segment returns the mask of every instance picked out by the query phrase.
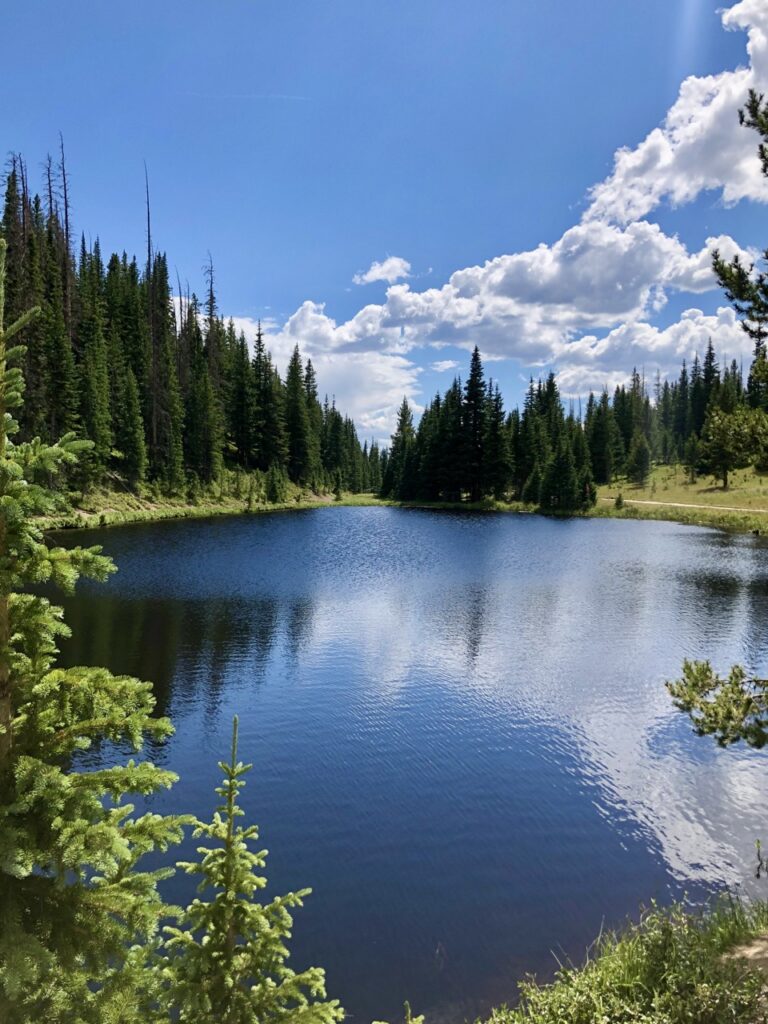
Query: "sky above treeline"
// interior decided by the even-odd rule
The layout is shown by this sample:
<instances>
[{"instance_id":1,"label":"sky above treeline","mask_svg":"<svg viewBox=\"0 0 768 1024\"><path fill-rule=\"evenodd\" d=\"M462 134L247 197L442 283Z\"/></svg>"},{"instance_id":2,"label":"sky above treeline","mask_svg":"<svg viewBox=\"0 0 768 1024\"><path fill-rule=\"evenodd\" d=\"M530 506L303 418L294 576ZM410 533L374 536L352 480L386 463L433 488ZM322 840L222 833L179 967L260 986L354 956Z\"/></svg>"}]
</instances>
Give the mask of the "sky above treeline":
<instances>
[{"instance_id":1,"label":"sky above treeline","mask_svg":"<svg viewBox=\"0 0 768 1024\"><path fill-rule=\"evenodd\" d=\"M465 369L476 342L511 406L520 402L528 377L556 370L564 393L578 395L623 381L631 370L673 372L712 338L719 353L747 361L751 350L711 273L711 251L756 253L768 245L768 185L760 173L756 134L738 126L738 111L751 87L768 93L768 0L742 0L722 8L722 0L377 0L135 0L130 4L28 0L0 11L0 33L5 41L0 133L5 151L24 154L31 184L42 186L42 162L64 134L76 229L103 248L145 252L144 160L150 179L154 241L192 291L204 291L202 266L212 254L220 309L251 336L260 318L281 370L296 341L317 366L320 384L357 422L362 436L387 437L404 393L418 407Z\"/></svg>"}]
</instances>

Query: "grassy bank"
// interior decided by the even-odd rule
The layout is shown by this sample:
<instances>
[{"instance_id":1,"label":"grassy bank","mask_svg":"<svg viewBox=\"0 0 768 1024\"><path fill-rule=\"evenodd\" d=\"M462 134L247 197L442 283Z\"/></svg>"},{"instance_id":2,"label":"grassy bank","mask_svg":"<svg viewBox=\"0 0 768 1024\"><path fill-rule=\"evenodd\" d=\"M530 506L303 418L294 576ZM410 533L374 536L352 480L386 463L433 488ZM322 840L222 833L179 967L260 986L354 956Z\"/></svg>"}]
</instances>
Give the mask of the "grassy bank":
<instances>
[{"instance_id":1,"label":"grassy bank","mask_svg":"<svg viewBox=\"0 0 768 1024\"><path fill-rule=\"evenodd\" d=\"M598 941L587 963L582 968L562 967L553 985L539 986L533 980L523 986L520 1005L513 1009L502 1007L493 1012L488 1024L680 1024L756 1024L767 1021L766 976L731 951L768 931L768 905L761 903L748 907L727 901L705 914L691 914L678 907L665 912L654 908L638 923L619 935L607 934Z\"/></svg>"},{"instance_id":2,"label":"grassy bank","mask_svg":"<svg viewBox=\"0 0 768 1024\"><path fill-rule=\"evenodd\" d=\"M251 500L233 493L203 493L196 498L160 496L148 493L139 495L127 491L97 490L68 501L62 496L60 509L43 520L46 529L83 528L171 519L308 509L337 505L346 506L394 505L406 508L469 512L506 512L532 514L537 512L536 506L490 499L475 503L437 502L394 502L382 500L371 494L346 494L338 501L331 495L317 495L290 485L285 501L278 503ZM582 515L590 517L672 521L687 525L699 525L734 532L768 533L768 476L762 476L749 469L733 474L731 486L725 491L706 478L690 484L682 467L655 467L645 487L637 487L624 480L599 488L597 505ZM625 507L616 509L615 500L620 493Z\"/></svg>"},{"instance_id":3,"label":"grassy bank","mask_svg":"<svg viewBox=\"0 0 768 1024\"><path fill-rule=\"evenodd\" d=\"M638 503L631 486L619 484L608 488L601 488L597 504L587 511L567 514L566 518L601 518L634 519L677 522L684 525L703 526L731 532L744 533L768 534L768 512L744 512L737 509L719 509L704 505L693 508L662 503L645 505ZM542 513L536 506L515 502L502 502L489 499L478 503L427 502L405 502L401 503L377 502L381 504L396 504L400 507L419 509L465 512L507 512L521 514L537 514L553 516L555 513ZM615 508L615 498L618 493L622 493L624 508Z\"/></svg>"},{"instance_id":4,"label":"grassy bank","mask_svg":"<svg viewBox=\"0 0 768 1024\"><path fill-rule=\"evenodd\" d=\"M768 476L756 473L752 467L732 473L729 489L725 490L709 477L701 477L692 483L682 466L660 466L654 468L645 486L638 487L625 480L617 480L612 485L599 488L597 505L590 514L598 516L674 521L689 525L706 526L734 532L768 533ZM625 508L615 509L615 500L621 493Z\"/></svg>"},{"instance_id":5,"label":"grassy bank","mask_svg":"<svg viewBox=\"0 0 768 1024\"><path fill-rule=\"evenodd\" d=\"M354 506L380 504L380 500L373 495L345 495L338 501L331 495L319 495L291 488L287 500L279 503L255 502L233 494L205 494L193 501L181 496L146 496L109 490L95 490L73 500L62 499L59 509L41 521L45 529L95 528L105 526L188 518L205 518L222 515L236 515L318 508L336 505Z\"/></svg>"},{"instance_id":6,"label":"grassy bank","mask_svg":"<svg viewBox=\"0 0 768 1024\"><path fill-rule=\"evenodd\" d=\"M731 473L728 490L711 478L702 476L691 482L682 466L658 466L653 469L644 487L638 487L623 480L618 480L608 487L600 487L599 497L614 498L621 491L625 500L647 501L738 509L756 512L768 510L768 475L759 474L752 467Z\"/></svg>"}]
</instances>

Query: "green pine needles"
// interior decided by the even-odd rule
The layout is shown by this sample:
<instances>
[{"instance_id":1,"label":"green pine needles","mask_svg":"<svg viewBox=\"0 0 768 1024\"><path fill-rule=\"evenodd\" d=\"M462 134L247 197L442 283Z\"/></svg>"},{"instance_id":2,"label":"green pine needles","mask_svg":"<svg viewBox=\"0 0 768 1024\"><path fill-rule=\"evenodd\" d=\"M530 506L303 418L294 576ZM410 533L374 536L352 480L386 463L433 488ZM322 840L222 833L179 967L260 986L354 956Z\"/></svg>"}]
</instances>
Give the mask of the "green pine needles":
<instances>
[{"instance_id":1,"label":"green pine needles","mask_svg":"<svg viewBox=\"0 0 768 1024\"><path fill-rule=\"evenodd\" d=\"M223 799L210 823L196 821L194 835L207 843L197 849L201 860L178 865L189 874L202 876L199 895L180 916L178 927L167 927L165 971L167 1005L178 1013L178 1020L192 1024L244 1024L289 1021L293 1024L331 1024L345 1016L337 1000L326 1001L324 971L315 967L296 974L286 964L289 952L285 942L291 936L293 907L301 907L309 889L277 897L263 905L255 897L268 884L262 874L268 851L256 849L258 826L240 826L236 820L245 814L236 801L250 767L237 760L238 720L234 719L230 761L218 763L225 777L215 792Z\"/></svg>"},{"instance_id":2,"label":"green pine needles","mask_svg":"<svg viewBox=\"0 0 768 1024\"><path fill-rule=\"evenodd\" d=\"M148 978L141 955L130 948L140 942L147 951L164 907L156 886L168 870L141 871L137 864L146 852L166 849L181 838L181 819L148 814L136 816L127 794L149 794L174 782L173 774L142 761L91 772L71 770L71 756L98 741L128 741L138 750L145 737L162 738L172 730L168 720L152 718L154 703L150 685L96 668L54 669L57 636L66 635L61 610L28 590L32 585L50 582L70 591L80 576L103 580L113 568L97 549L48 547L33 517L51 511L51 496L40 481L49 479L91 445L68 434L51 446L36 440L16 445L17 422L11 413L22 405L24 381L17 365L25 350L7 347L14 335L38 315L34 308L4 330L3 321L6 242L0 238L0 913L0 1020L7 1021L87 1022L130 1021Z\"/></svg>"},{"instance_id":3,"label":"green pine needles","mask_svg":"<svg viewBox=\"0 0 768 1024\"><path fill-rule=\"evenodd\" d=\"M69 592L81 576L103 581L115 567L97 548L63 548L48 544L35 519L53 510L49 481L94 446L68 432L54 445L35 439L17 444L15 411L23 407L22 347L8 347L15 334L33 322L40 311L33 309L3 328L6 241L0 238L0 1020L5 1024L158 1024L166 1021L310 1024L332 1024L344 1015L336 1001L325 1001L324 972L314 968L295 975L285 964L291 925L290 909L301 904L307 890L260 904L253 899L265 883L259 872L266 854L250 850L257 828L237 826L237 795L248 767L236 762L236 731L220 794L225 801L209 825L194 821L196 832L216 845L201 850L201 864L183 864L184 870L203 874L203 889L214 891L210 903L197 898L183 913L165 904L157 884L174 872L172 866L144 870L141 858L179 843L190 817L137 813L131 798L148 796L171 785L177 776L140 759L97 770L78 770L72 758L96 744L127 744L140 751L146 739L161 740L173 730L168 719L155 717L151 684L96 668L56 668L57 637L68 635L61 610L33 591L35 585L52 583ZM161 922L177 915L179 926L162 933Z\"/></svg>"}]
</instances>

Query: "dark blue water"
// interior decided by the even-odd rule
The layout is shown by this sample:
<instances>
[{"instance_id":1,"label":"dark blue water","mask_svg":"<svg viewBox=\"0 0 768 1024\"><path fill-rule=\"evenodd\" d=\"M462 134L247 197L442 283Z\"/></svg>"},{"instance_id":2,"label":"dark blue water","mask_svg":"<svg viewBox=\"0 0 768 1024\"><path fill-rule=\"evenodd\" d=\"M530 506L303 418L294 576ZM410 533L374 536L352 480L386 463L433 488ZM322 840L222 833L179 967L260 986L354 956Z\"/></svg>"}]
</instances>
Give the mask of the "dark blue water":
<instances>
[{"instance_id":1,"label":"dark blue water","mask_svg":"<svg viewBox=\"0 0 768 1024\"><path fill-rule=\"evenodd\" d=\"M67 535L67 541L102 543L120 569L107 585L85 585L65 607L76 637L64 646L65 661L94 663L154 680L160 709L172 717L178 732L152 756L181 774L179 785L152 806L209 816L235 713L240 715L241 756L254 764L243 802L269 850L270 892L311 885L315 892L297 917L293 947L296 964L325 966L329 989L357 1020L398 1017L404 998L433 1021L470 1019L493 1003L515 999L517 982L527 971L550 977L557 956L578 959L603 925L617 925L649 900L702 895L725 885L751 892L755 837L765 835L765 756L735 748L725 752L693 736L685 719L673 710L662 682L677 675L684 656L708 657L724 668L737 659L758 672L768 664L768 546L760 540L659 523L431 513L379 508L334 508L309 512L162 524ZM189 882L174 882L177 900L189 895Z\"/></svg>"}]
</instances>

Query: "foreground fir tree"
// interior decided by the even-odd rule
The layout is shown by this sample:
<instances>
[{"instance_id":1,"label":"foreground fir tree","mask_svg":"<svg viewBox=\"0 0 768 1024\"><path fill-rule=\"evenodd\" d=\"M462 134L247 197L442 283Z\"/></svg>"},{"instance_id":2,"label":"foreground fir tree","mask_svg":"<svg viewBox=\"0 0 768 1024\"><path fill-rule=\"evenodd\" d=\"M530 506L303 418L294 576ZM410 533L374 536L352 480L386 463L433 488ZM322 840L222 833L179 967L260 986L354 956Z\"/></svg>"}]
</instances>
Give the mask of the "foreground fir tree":
<instances>
[{"instance_id":1,"label":"foreground fir tree","mask_svg":"<svg viewBox=\"0 0 768 1024\"><path fill-rule=\"evenodd\" d=\"M345 1016L337 1001L326 1001L324 971L314 967L297 974L285 964L289 954L286 941L291 935L293 907L301 907L309 889L275 898L268 903L259 903L256 897L267 884L261 873L266 863L266 851L253 849L258 837L258 826L243 827L236 822L244 813L236 801L250 766L237 761L237 721L235 717L230 762L219 762L225 778L216 791L222 800L210 823L197 822L194 835L207 841L197 850L202 860L178 865L188 873L202 876L197 897L181 916L178 927L166 928L168 956L163 967L166 1005L173 1019L194 1024L332 1024Z\"/></svg>"},{"instance_id":2,"label":"foreground fir tree","mask_svg":"<svg viewBox=\"0 0 768 1024\"><path fill-rule=\"evenodd\" d=\"M69 434L51 446L35 440L16 444L17 423L12 413L23 405L22 348L7 345L38 313L33 309L3 329L6 241L0 238L0 1020L7 1024L41 1020L49 1024L113 1024L147 1020L140 1006L150 995L152 975L145 964L163 907L156 886L164 871L142 872L137 865L143 854L166 847L180 839L181 819L135 814L127 794L150 794L173 783L174 775L141 761L90 772L72 769L72 756L100 741L127 742L139 749L145 736L160 739L172 730L167 720L152 718L154 703L150 685L96 668L55 669L56 637L67 633L59 610L29 588L48 582L70 591L80 575L103 580L112 566L96 549L49 547L33 517L52 510L52 496L41 483L77 461L77 454L92 447Z\"/></svg>"}]
</instances>

